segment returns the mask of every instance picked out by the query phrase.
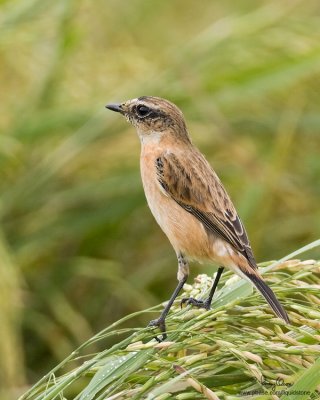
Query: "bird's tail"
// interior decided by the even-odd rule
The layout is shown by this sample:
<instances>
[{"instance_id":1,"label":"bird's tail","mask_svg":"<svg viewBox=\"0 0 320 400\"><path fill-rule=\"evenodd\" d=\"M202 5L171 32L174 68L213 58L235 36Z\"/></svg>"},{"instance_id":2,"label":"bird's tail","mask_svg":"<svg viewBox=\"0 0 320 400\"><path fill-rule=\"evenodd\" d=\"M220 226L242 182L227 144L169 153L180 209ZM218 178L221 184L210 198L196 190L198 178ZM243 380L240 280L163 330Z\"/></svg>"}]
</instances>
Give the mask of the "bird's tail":
<instances>
[{"instance_id":1,"label":"bird's tail","mask_svg":"<svg viewBox=\"0 0 320 400\"><path fill-rule=\"evenodd\" d=\"M262 279L258 274L253 274L247 273L245 274L254 285L260 292L264 297L277 316L283 319L286 323L290 323L289 318L286 312L280 303L271 289Z\"/></svg>"}]
</instances>

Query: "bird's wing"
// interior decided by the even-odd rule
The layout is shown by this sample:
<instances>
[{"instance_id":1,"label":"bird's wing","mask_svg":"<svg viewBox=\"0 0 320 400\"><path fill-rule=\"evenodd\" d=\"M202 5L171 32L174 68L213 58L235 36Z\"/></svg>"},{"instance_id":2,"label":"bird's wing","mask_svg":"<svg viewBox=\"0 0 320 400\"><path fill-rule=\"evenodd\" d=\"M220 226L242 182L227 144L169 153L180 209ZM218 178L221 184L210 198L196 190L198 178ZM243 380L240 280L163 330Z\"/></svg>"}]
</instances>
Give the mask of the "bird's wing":
<instances>
[{"instance_id":1,"label":"bird's wing","mask_svg":"<svg viewBox=\"0 0 320 400\"><path fill-rule=\"evenodd\" d=\"M247 259L252 268L257 268L247 235L244 227L230 199L218 177L212 169L207 161L199 151L194 152L176 155L167 151L155 160L156 165L157 175L160 184L167 194L175 200L181 207L194 216L201 222L207 230L219 236L229 243Z\"/></svg>"}]
</instances>

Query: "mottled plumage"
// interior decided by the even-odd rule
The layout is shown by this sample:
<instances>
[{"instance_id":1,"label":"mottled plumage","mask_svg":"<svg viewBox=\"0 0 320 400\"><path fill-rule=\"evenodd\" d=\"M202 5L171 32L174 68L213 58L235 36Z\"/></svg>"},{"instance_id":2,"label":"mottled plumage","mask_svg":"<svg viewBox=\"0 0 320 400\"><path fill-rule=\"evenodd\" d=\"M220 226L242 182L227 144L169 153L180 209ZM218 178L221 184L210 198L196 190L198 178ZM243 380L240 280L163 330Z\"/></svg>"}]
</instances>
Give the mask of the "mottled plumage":
<instances>
[{"instance_id":1,"label":"mottled plumage","mask_svg":"<svg viewBox=\"0 0 320 400\"><path fill-rule=\"evenodd\" d=\"M165 153L157 159L157 165L161 162L161 169L157 166L158 178L160 183L164 189L181 207L201 221L210 234L210 232L220 237L228 242L248 260L252 268L256 270L256 265L247 235L242 223L229 197L219 179L206 160L199 151L193 148L193 151L188 152L188 158L182 157L178 158L174 153Z\"/></svg>"},{"instance_id":2,"label":"mottled plumage","mask_svg":"<svg viewBox=\"0 0 320 400\"><path fill-rule=\"evenodd\" d=\"M221 266L208 299L205 302L193 299L186 299L187 303L209 309L214 291L224 267L229 268L241 276L250 280L263 295L278 316L289 322L287 315L272 291L265 283L259 273L245 229L227 193L218 177L202 154L192 143L188 133L182 112L172 103L161 98L144 96L121 104L108 105L107 108L121 113L135 126L142 145L140 163L142 180L149 207L158 223L168 237L178 256L178 277L179 283L167 306L158 320L152 321L151 324L158 326L165 332L165 318L175 298L187 279L189 272L188 259L212 261Z\"/></svg>"}]
</instances>

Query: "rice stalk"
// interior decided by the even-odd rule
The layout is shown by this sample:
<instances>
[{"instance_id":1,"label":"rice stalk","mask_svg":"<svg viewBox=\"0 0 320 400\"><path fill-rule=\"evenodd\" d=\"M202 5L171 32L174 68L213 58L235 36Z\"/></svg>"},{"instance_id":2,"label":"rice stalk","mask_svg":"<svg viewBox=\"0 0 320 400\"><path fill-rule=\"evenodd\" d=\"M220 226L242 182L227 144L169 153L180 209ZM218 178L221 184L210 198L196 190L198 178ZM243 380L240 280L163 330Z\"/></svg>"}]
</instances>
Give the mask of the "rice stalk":
<instances>
[{"instance_id":1,"label":"rice stalk","mask_svg":"<svg viewBox=\"0 0 320 400\"><path fill-rule=\"evenodd\" d=\"M58 367L22 396L20 400L49 400L62 396L81 400L114 399L165 399L175 395L178 399L197 398L230 400L239 396L250 396L256 399L271 398L291 399L291 395L306 393L313 398L319 394L320 377L318 373L320 354L319 338L320 334L320 324L317 324L318 304L313 299L320 300L320 262L308 260L308 262L293 260L265 265L264 277L268 281L273 282L272 287L289 314L292 324L287 325L273 314L263 300L254 290L249 296L245 285L239 291L239 279L226 272L222 285L213 302L213 308L209 312L189 308L181 310L178 299L167 319L168 341L159 343L153 338L156 333L149 328L143 328L120 330L121 321L101 332L86 343ZM123 333L130 334L125 339L91 357L79 358L85 349L94 343L102 344L109 335L116 336ZM188 294L202 296L209 289L212 278L200 274L195 282L181 298ZM304 296L303 291L297 291L295 281L299 278L307 292L312 292L312 297ZM150 309L140 313L150 313ZM286 279L278 279L284 275ZM126 319L134 317L129 315Z\"/></svg>"}]
</instances>

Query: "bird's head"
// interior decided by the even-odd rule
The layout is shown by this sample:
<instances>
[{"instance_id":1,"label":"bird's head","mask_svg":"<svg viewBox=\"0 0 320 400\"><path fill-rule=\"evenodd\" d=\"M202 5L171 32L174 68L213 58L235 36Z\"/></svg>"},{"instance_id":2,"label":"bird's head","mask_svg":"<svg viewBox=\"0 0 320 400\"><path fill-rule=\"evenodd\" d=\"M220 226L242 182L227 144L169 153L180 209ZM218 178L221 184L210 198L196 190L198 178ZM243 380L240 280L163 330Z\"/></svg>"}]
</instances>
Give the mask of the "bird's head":
<instances>
[{"instance_id":1,"label":"bird's head","mask_svg":"<svg viewBox=\"0 0 320 400\"><path fill-rule=\"evenodd\" d=\"M169 101L158 97L144 96L117 104L109 104L105 106L110 110L121 113L132 125L136 127L139 136L142 142L148 141L154 139L158 140L162 137L172 135L178 139L179 138L190 141L187 131L183 114L178 107Z\"/></svg>"}]
</instances>

